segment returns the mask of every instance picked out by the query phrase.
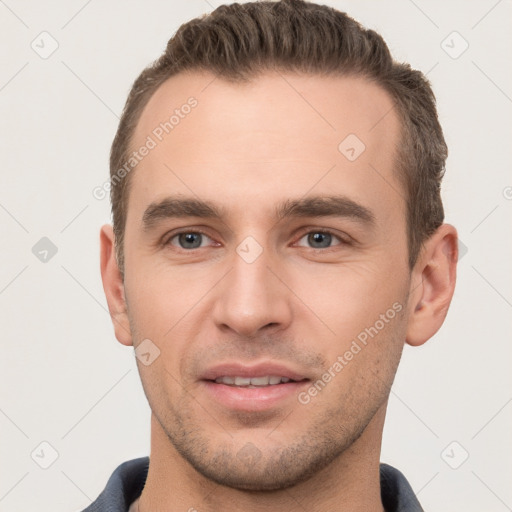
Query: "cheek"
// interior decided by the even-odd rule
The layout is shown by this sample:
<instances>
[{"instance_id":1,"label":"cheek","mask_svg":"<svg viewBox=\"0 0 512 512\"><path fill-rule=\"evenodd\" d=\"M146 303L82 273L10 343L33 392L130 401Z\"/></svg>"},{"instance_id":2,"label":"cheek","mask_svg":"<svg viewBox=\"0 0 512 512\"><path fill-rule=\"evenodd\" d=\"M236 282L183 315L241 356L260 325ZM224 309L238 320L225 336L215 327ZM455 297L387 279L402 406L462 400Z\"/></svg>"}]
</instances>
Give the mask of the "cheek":
<instances>
[{"instance_id":1,"label":"cheek","mask_svg":"<svg viewBox=\"0 0 512 512\"><path fill-rule=\"evenodd\" d=\"M304 318L309 318L315 321L318 328L314 331L318 334L323 333L333 340L341 347L359 334L377 323L377 327L382 327L382 321L387 326L392 323L399 312L405 309L404 299L407 288L406 272L391 272L392 266L368 261L359 261L336 267L332 265L319 265L303 268L292 277L290 286L305 305L301 309L305 317L296 319L299 325L304 326ZM386 261L383 254L381 260Z\"/></svg>"},{"instance_id":2,"label":"cheek","mask_svg":"<svg viewBox=\"0 0 512 512\"><path fill-rule=\"evenodd\" d=\"M134 265L137 271L133 273L127 272L125 283L126 294L129 306L129 315L136 325L140 335L148 337L152 335L160 338L165 336L188 315L191 310L200 302L205 293L215 282L212 278L213 273L198 270L191 267L179 266L172 267L167 264L151 261L151 265Z\"/></svg>"},{"instance_id":3,"label":"cheek","mask_svg":"<svg viewBox=\"0 0 512 512\"><path fill-rule=\"evenodd\" d=\"M359 317L350 318L344 323L338 322L336 335L320 339L317 335L315 347L325 355L326 364L323 374L318 377L300 398L302 402L309 401L313 412L321 414L322 409L329 409L333 417L343 417L346 422L360 423L364 417L368 420L384 402L389 393L400 359L405 340L406 326L402 304L398 300L387 309L382 309L383 313L368 313L355 312ZM382 308L375 308L377 312Z\"/></svg>"},{"instance_id":4,"label":"cheek","mask_svg":"<svg viewBox=\"0 0 512 512\"><path fill-rule=\"evenodd\" d=\"M204 330L205 320L208 320L208 290L214 286L216 273L203 269L181 266L172 267L156 263L146 266L139 264L135 273L126 275L125 287L128 304L130 322L135 345L148 338L159 350L158 358L150 366L138 365L146 394L151 393L155 401L168 401L170 396L179 397L182 390L179 384L185 376L187 357L196 342L206 339L201 334Z\"/></svg>"}]
</instances>

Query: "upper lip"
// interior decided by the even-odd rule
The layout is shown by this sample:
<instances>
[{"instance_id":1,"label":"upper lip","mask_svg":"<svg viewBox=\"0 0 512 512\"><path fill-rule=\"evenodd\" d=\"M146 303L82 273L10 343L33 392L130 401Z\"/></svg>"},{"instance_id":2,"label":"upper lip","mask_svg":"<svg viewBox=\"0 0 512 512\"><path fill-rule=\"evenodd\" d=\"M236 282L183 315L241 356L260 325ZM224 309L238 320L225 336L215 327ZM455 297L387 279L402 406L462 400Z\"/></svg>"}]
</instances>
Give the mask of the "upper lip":
<instances>
[{"instance_id":1,"label":"upper lip","mask_svg":"<svg viewBox=\"0 0 512 512\"><path fill-rule=\"evenodd\" d=\"M219 377L230 376L237 376L250 378L268 376L276 376L285 377L291 380L298 381L308 379L305 375L283 364L268 362L264 362L256 364L244 364L233 362L231 363L225 363L213 366L206 370L201 376L201 380L214 380Z\"/></svg>"}]
</instances>

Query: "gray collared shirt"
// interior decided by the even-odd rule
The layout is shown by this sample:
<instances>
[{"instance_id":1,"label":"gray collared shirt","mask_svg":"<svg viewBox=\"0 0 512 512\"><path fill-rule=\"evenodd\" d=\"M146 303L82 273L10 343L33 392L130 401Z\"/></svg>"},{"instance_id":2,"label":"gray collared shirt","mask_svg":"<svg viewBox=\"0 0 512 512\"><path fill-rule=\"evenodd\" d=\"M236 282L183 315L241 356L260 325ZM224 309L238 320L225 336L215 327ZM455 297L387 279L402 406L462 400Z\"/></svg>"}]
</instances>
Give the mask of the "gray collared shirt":
<instances>
[{"instance_id":1,"label":"gray collared shirt","mask_svg":"<svg viewBox=\"0 0 512 512\"><path fill-rule=\"evenodd\" d=\"M128 512L130 506L141 494L146 480L149 466L149 457L143 457L122 463L112 474L104 490L94 502L82 512ZM386 512L424 512L411 487L403 474L396 469L386 464L380 464L380 477L382 502Z\"/></svg>"}]
</instances>

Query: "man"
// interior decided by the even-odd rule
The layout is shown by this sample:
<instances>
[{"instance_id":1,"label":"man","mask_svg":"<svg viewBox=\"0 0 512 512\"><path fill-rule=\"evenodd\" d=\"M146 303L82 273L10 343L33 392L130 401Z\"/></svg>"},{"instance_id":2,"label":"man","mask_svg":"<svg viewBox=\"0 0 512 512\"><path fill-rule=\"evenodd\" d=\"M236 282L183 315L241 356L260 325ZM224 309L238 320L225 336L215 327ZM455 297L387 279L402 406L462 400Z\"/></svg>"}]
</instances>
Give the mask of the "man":
<instances>
[{"instance_id":1,"label":"man","mask_svg":"<svg viewBox=\"0 0 512 512\"><path fill-rule=\"evenodd\" d=\"M447 152L429 83L420 72L393 61L382 38L335 9L295 0L223 6L180 27L161 58L139 76L130 93L110 154L113 225L101 229L101 274L118 342L134 347L142 383L151 411L151 456L122 464L113 474L104 491L86 511L342 511L422 511L404 475L379 461L381 440L388 397L404 344L421 345L436 333L444 321L454 291L457 254L457 231L444 220L439 188Z\"/></svg>"}]
</instances>

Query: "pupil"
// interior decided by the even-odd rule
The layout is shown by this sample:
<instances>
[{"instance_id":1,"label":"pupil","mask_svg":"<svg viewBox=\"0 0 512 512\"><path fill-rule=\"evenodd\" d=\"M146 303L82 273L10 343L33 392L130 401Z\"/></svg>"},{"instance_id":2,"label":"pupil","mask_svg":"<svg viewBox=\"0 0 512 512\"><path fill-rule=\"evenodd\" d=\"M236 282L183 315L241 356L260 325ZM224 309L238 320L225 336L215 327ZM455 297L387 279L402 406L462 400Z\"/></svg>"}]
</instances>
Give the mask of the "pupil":
<instances>
[{"instance_id":1,"label":"pupil","mask_svg":"<svg viewBox=\"0 0 512 512\"><path fill-rule=\"evenodd\" d=\"M326 233L315 233L309 235L309 241L312 245L319 244L321 245L315 247L329 247L332 238L330 234Z\"/></svg>"},{"instance_id":2,"label":"pupil","mask_svg":"<svg viewBox=\"0 0 512 512\"><path fill-rule=\"evenodd\" d=\"M180 243L186 247L184 248L196 248L200 246L201 244L201 234L197 233L184 233L186 234L182 234L178 237L180 238Z\"/></svg>"}]
</instances>

